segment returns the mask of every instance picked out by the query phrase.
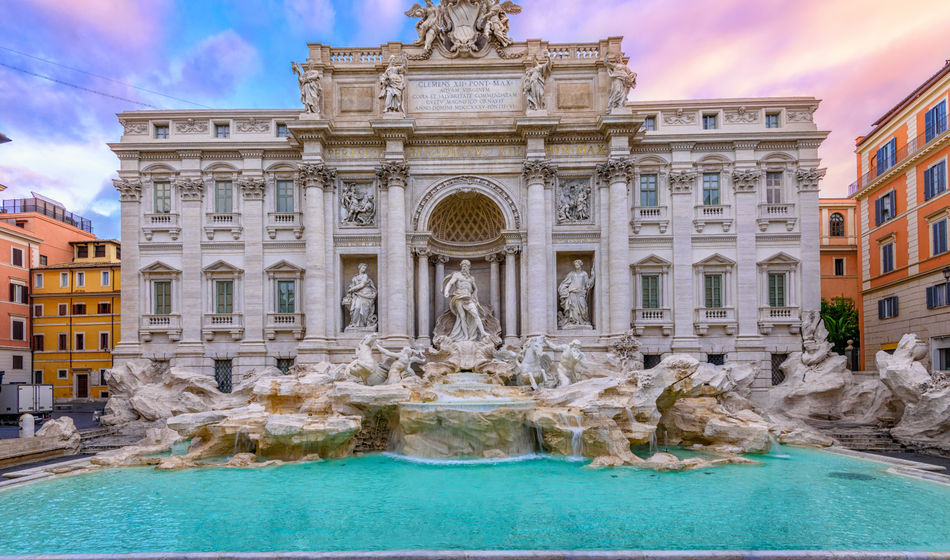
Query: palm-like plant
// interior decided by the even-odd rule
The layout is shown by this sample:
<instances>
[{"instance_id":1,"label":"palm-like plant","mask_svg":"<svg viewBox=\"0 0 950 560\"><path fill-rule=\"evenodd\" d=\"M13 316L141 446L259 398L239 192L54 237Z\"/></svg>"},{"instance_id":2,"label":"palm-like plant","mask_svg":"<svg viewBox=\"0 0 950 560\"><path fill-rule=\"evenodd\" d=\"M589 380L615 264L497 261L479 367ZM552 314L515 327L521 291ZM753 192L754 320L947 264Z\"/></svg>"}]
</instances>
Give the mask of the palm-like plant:
<instances>
[{"instance_id":1,"label":"palm-like plant","mask_svg":"<svg viewBox=\"0 0 950 560\"><path fill-rule=\"evenodd\" d=\"M834 350L838 353L843 355L847 346L847 341L851 339L856 347L859 342L859 331L858 312L852 299L839 296L829 300L821 299L821 315L829 334L827 339L834 344Z\"/></svg>"}]
</instances>

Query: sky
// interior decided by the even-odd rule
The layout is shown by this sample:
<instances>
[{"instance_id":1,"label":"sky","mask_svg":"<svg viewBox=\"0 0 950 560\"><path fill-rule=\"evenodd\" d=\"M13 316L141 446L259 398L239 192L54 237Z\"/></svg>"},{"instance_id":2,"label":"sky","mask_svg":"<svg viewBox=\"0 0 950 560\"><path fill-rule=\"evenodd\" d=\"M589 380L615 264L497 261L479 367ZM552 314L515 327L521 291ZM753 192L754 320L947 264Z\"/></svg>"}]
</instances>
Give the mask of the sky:
<instances>
[{"instance_id":1,"label":"sky","mask_svg":"<svg viewBox=\"0 0 950 560\"><path fill-rule=\"evenodd\" d=\"M289 61L306 59L308 41L340 46L375 46L392 40L415 41L414 21L404 15L412 0L0 0L0 132L14 140L0 146L0 183L8 187L0 199L29 197L32 190L64 203L69 210L91 219L99 237L119 237L119 202L111 182L119 163L106 144L118 141L122 132L115 113L143 108L299 108L299 92ZM518 41L536 37L552 42L589 42L612 36L625 36L623 46L639 79L630 99L643 100L770 96L813 96L823 101L814 117L820 129L832 132L819 152L828 171L823 183L822 196L844 196L855 175L854 142L875 120L938 70L950 56L950 0L644 0L519 0L524 12L511 18L511 37Z\"/></svg>"}]
</instances>

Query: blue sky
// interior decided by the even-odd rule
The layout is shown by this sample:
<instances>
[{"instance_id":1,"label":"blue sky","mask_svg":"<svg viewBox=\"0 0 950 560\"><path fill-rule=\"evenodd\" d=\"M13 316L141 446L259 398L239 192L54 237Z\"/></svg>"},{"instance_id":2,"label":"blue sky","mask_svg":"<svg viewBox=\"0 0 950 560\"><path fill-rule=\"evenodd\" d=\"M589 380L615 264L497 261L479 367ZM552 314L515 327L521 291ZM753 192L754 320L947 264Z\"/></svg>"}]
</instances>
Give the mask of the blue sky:
<instances>
[{"instance_id":1,"label":"blue sky","mask_svg":"<svg viewBox=\"0 0 950 560\"><path fill-rule=\"evenodd\" d=\"M0 130L15 141L0 146L0 183L8 186L2 198L16 198L37 191L63 202L71 210L92 219L98 236L118 237L118 198L110 182L119 163L105 143L117 141L122 132L114 113L148 105L160 108L197 108L193 105L122 85L129 84L214 108L287 108L299 106L299 95L289 61L305 59L307 41L343 46L371 46L393 40L414 41L414 21L403 15L411 0L127 0L0 0ZM841 196L854 178L853 142L876 118L939 68L950 55L950 3L943 0L904 0L900 10L882 0L523 0L524 13L512 17L512 38L540 37L554 42L593 41L609 36L626 35L624 46L640 79L633 99L669 99L809 94L824 100L815 120L833 134L820 152L829 171L822 192L827 196ZM101 96L24 73L20 69L125 99ZM57 62L58 67L30 56Z\"/></svg>"}]
</instances>

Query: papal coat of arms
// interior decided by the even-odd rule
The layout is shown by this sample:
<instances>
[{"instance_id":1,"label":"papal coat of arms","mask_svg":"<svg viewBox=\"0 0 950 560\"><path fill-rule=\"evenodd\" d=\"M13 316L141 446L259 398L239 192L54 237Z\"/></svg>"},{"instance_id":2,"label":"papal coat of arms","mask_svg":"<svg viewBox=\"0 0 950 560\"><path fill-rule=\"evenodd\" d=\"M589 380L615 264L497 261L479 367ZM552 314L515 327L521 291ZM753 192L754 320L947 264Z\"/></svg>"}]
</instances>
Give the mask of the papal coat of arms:
<instances>
[{"instance_id":1,"label":"papal coat of arms","mask_svg":"<svg viewBox=\"0 0 950 560\"><path fill-rule=\"evenodd\" d=\"M516 14L521 12L521 7L508 0L502 3L498 0L443 0L438 4L434 4L432 0L425 0L425 5L414 4L412 8L406 12L406 16L420 18L416 26L419 38L415 44L424 47L423 57L428 57L434 48L439 48L448 58L482 56L492 46L500 51L510 45L508 14Z\"/></svg>"}]
</instances>

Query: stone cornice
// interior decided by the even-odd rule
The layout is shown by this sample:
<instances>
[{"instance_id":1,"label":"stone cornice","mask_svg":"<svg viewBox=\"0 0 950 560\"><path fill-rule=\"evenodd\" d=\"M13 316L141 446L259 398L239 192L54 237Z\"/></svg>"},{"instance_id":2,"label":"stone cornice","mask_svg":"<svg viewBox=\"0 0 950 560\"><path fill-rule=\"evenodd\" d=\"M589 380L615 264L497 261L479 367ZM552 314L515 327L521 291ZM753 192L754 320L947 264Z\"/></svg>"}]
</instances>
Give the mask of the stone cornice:
<instances>
[{"instance_id":1,"label":"stone cornice","mask_svg":"<svg viewBox=\"0 0 950 560\"><path fill-rule=\"evenodd\" d=\"M370 121L370 125L377 136L385 140L400 140L405 141L411 136L415 129L415 123L414 119L376 119Z\"/></svg>"},{"instance_id":2,"label":"stone cornice","mask_svg":"<svg viewBox=\"0 0 950 560\"><path fill-rule=\"evenodd\" d=\"M520 117L515 119L515 124L517 133L526 138L533 137L546 137L556 130L560 122L560 118L554 117Z\"/></svg>"}]
</instances>

